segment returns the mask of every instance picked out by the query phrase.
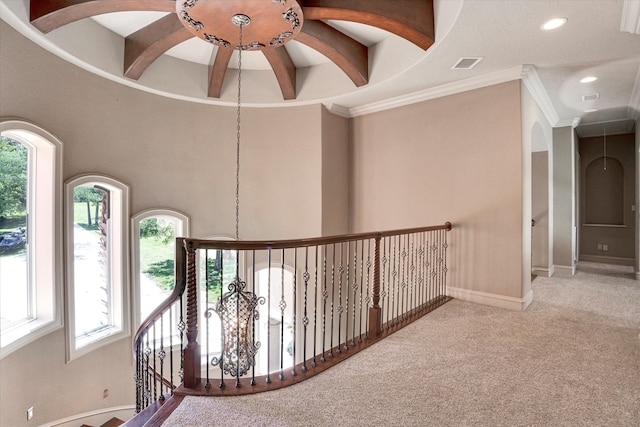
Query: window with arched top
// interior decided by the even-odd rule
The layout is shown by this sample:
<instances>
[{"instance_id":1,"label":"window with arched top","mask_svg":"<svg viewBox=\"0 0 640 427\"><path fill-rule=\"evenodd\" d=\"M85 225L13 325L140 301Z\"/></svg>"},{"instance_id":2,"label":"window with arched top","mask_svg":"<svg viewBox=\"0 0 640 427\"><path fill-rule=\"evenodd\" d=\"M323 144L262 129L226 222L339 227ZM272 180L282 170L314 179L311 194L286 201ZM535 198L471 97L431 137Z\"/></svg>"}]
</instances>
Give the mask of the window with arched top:
<instances>
[{"instance_id":1,"label":"window with arched top","mask_svg":"<svg viewBox=\"0 0 640 427\"><path fill-rule=\"evenodd\" d=\"M132 263L134 298L135 327L138 327L151 312L171 294L175 285L175 238L180 237L189 237L190 232L189 217L181 212L170 209L151 209L139 213L132 217Z\"/></svg>"},{"instance_id":2,"label":"window with arched top","mask_svg":"<svg viewBox=\"0 0 640 427\"><path fill-rule=\"evenodd\" d=\"M617 159L600 157L589 163L586 168L585 185L585 222L588 224L619 225L624 225L624 169L622 164Z\"/></svg>"},{"instance_id":3,"label":"window with arched top","mask_svg":"<svg viewBox=\"0 0 640 427\"><path fill-rule=\"evenodd\" d=\"M129 321L129 264L128 247L129 189L127 185L112 178L100 175L83 175L69 180L65 185L66 220L67 314L68 360L71 360L130 334Z\"/></svg>"},{"instance_id":4,"label":"window with arched top","mask_svg":"<svg viewBox=\"0 0 640 427\"><path fill-rule=\"evenodd\" d=\"M62 190L62 143L54 136L37 125L18 119L0 119L0 350L2 357L58 328L62 325Z\"/></svg>"}]
</instances>

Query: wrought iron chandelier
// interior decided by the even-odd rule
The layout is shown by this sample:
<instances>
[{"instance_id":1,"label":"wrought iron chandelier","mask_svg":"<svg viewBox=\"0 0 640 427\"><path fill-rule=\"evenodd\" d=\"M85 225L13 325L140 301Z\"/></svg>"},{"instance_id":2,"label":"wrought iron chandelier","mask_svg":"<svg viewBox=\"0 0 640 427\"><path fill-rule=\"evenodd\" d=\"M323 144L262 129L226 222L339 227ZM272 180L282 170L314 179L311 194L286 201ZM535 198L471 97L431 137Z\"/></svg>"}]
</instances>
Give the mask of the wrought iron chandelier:
<instances>
[{"instance_id":1,"label":"wrought iron chandelier","mask_svg":"<svg viewBox=\"0 0 640 427\"><path fill-rule=\"evenodd\" d=\"M238 43L235 47L238 51L237 119L236 134L236 210L235 218L236 240L239 240L240 174L241 107L242 71L242 51L264 48L267 44L271 46L283 44L300 30L299 6L295 1L279 0L243 1L232 1L227 3L238 7L244 13L233 13L224 25L217 25L220 21L220 2L188 0L176 4L178 14L182 19L183 24L197 35L223 49L231 49L231 32L229 28L238 27ZM236 272L234 280L228 285L228 291L221 296L214 307L206 310L205 316L210 318L212 311L220 317L222 328L222 353L211 360L212 365L221 367L224 374L236 377L236 387L240 386L240 377L244 376L255 364L255 358L261 342L254 340L254 322L259 318L258 304L264 304L265 299L246 289L246 282L240 278L239 250L236 254ZM257 31L248 32L251 37L251 42L245 45L243 41L244 31L252 21L248 13L248 8L258 15L262 24L258 26ZM215 33L207 30L209 20L213 21ZM208 11L207 6L215 8ZM268 42L264 39L271 37Z\"/></svg>"}]
</instances>

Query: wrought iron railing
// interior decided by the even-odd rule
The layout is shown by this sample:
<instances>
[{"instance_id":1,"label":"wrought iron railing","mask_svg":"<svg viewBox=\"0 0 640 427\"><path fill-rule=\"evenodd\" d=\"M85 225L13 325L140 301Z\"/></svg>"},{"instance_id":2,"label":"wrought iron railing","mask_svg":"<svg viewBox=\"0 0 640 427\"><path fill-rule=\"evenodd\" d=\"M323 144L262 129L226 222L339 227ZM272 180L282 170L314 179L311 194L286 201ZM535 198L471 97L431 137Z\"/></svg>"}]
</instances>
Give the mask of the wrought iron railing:
<instances>
[{"instance_id":1,"label":"wrought iron railing","mask_svg":"<svg viewBox=\"0 0 640 427\"><path fill-rule=\"evenodd\" d=\"M135 339L138 411L169 393L208 395L248 394L286 386L314 375L366 347L446 302L447 256L447 233L451 228L451 223L438 226L310 239L274 241L241 241L176 239L176 285L173 295L144 322ZM182 384L178 388L174 373L178 373ZM171 325L174 333L167 333L167 325ZM183 292L187 302L183 308Z\"/></svg>"}]
</instances>

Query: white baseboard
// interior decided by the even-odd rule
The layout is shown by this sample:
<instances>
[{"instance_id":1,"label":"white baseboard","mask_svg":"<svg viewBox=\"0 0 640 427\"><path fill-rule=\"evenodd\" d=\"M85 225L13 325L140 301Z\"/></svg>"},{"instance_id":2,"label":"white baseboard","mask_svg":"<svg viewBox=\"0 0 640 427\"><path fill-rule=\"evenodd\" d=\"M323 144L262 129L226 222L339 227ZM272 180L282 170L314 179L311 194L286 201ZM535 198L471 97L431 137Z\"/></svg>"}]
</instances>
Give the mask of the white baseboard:
<instances>
[{"instance_id":1,"label":"white baseboard","mask_svg":"<svg viewBox=\"0 0 640 427\"><path fill-rule=\"evenodd\" d=\"M574 266L570 266L554 265L554 270L553 275L555 276L556 275L560 277L572 277L575 275L576 271L576 267Z\"/></svg>"},{"instance_id":2,"label":"white baseboard","mask_svg":"<svg viewBox=\"0 0 640 427\"><path fill-rule=\"evenodd\" d=\"M81 424L93 424L98 425L114 417L116 417L126 421L134 415L136 407L135 405L126 405L100 409L75 415L37 426L40 427L66 427L77 426Z\"/></svg>"},{"instance_id":3,"label":"white baseboard","mask_svg":"<svg viewBox=\"0 0 640 427\"><path fill-rule=\"evenodd\" d=\"M543 277L551 277L553 273L550 269L546 268L538 267L532 267L532 274Z\"/></svg>"},{"instance_id":4,"label":"white baseboard","mask_svg":"<svg viewBox=\"0 0 640 427\"><path fill-rule=\"evenodd\" d=\"M447 286L447 295L457 299L490 306L517 311L525 311L533 299L533 293L531 289L524 298L520 298L510 297L502 295L464 289Z\"/></svg>"},{"instance_id":5,"label":"white baseboard","mask_svg":"<svg viewBox=\"0 0 640 427\"><path fill-rule=\"evenodd\" d=\"M634 266L635 262L635 258L613 257L608 256L592 255L580 255L580 261L581 261L610 264L619 265L630 266Z\"/></svg>"}]
</instances>

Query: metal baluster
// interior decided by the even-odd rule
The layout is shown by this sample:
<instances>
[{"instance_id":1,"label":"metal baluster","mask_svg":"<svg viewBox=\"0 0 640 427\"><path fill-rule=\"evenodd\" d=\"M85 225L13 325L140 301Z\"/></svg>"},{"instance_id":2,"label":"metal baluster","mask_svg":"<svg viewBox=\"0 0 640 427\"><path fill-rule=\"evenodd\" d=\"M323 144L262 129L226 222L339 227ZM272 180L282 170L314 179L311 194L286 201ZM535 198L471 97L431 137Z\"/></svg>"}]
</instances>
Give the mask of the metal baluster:
<instances>
[{"instance_id":1,"label":"metal baluster","mask_svg":"<svg viewBox=\"0 0 640 427\"><path fill-rule=\"evenodd\" d=\"M444 294L446 297L447 291L446 293L447 281L447 274L448 270L447 263L447 250L448 246L447 239L448 229L447 231L443 231L444 237L443 249L444 255L444 259L443 274L444 272L443 281L445 291Z\"/></svg>"},{"instance_id":2,"label":"metal baluster","mask_svg":"<svg viewBox=\"0 0 640 427\"><path fill-rule=\"evenodd\" d=\"M334 330L334 314L335 292L335 259L336 255L335 244L334 242L333 247L332 263L331 274L331 303L330 307L331 309L330 313L331 319L330 340L330 344L328 356L333 358L333 352Z\"/></svg>"},{"instance_id":3,"label":"metal baluster","mask_svg":"<svg viewBox=\"0 0 640 427\"><path fill-rule=\"evenodd\" d=\"M358 241L355 241L354 251L353 274L353 280L352 289L353 293L352 304L353 304L352 311L352 320L353 318L352 327L352 336L351 345L355 347L355 340L356 318L356 305L358 285L357 276L357 257Z\"/></svg>"},{"instance_id":4,"label":"metal baluster","mask_svg":"<svg viewBox=\"0 0 640 427\"><path fill-rule=\"evenodd\" d=\"M169 352L170 374L170 394L173 395L174 393L174 361L173 352L174 354L173 347L173 338L174 332L173 328L174 324L173 314L173 310L175 303L169 310Z\"/></svg>"},{"instance_id":5,"label":"metal baluster","mask_svg":"<svg viewBox=\"0 0 640 427\"><path fill-rule=\"evenodd\" d=\"M271 247L268 250L268 269L267 292L267 352L267 372L265 380L267 384L271 383L270 371L271 353L272 349L270 343L271 327L270 329L271 317L270 313L271 311L271 252Z\"/></svg>"},{"instance_id":6,"label":"metal baluster","mask_svg":"<svg viewBox=\"0 0 640 427\"><path fill-rule=\"evenodd\" d=\"M153 379L153 400L156 401L157 399L157 367L156 363L157 359L156 350L156 344L157 340L156 333L156 321L153 324L153 342L152 340L153 346L152 350L153 356L153 373L152 371Z\"/></svg>"},{"instance_id":7,"label":"metal baluster","mask_svg":"<svg viewBox=\"0 0 640 427\"><path fill-rule=\"evenodd\" d=\"M205 298L205 326L206 340L205 344L206 352L206 377L205 388L208 389L211 387L210 378L210 363L208 362L209 358L210 351L209 347L210 327L210 320L212 313L209 309L209 285L210 281L209 272L209 250L205 248L205 284L204 288ZM218 251L215 252L218 254Z\"/></svg>"},{"instance_id":8,"label":"metal baluster","mask_svg":"<svg viewBox=\"0 0 640 427\"><path fill-rule=\"evenodd\" d=\"M406 317L407 312L407 308L405 305L405 300L407 296L405 294L407 290L406 274L407 252L406 248L407 242L407 237L400 235L399 238L402 249L401 255L402 259L402 267L401 290L401 320L404 321ZM402 243L404 239L404 246Z\"/></svg>"},{"instance_id":9,"label":"metal baluster","mask_svg":"<svg viewBox=\"0 0 640 427\"><path fill-rule=\"evenodd\" d=\"M326 333L326 308L328 295L327 284L327 247L328 246L324 245L323 273L323 291L322 295L323 299L323 304L322 327L322 355L320 359L321 363L325 361L325 355Z\"/></svg>"},{"instance_id":10,"label":"metal baluster","mask_svg":"<svg viewBox=\"0 0 640 427\"><path fill-rule=\"evenodd\" d=\"M367 279L366 296L365 300L367 309L365 313L365 332L368 338L369 326L369 321L368 310L370 306L371 298L370 293L371 285L372 285L370 273L372 264L371 259L371 238L368 241L368 246L367 251L368 255L367 260Z\"/></svg>"},{"instance_id":11,"label":"metal baluster","mask_svg":"<svg viewBox=\"0 0 640 427\"><path fill-rule=\"evenodd\" d=\"M385 326L388 330L389 325L390 315L390 307L389 303L390 295L390 260L389 255L387 252L387 248L388 238L384 238L382 241L383 255L382 261L381 288L381 303L382 307L386 312L386 319Z\"/></svg>"},{"instance_id":12,"label":"metal baluster","mask_svg":"<svg viewBox=\"0 0 640 427\"><path fill-rule=\"evenodd\" d=\"M226 338L224 328L225 330L224 320L222 315L220 319L221 325L221 329L220 333L221 341L221 360L219 360L220 374L220 379L219 388L221 389L225 387L224 366L225 362L224 358L225 352ZM221 288L219 297L221 300L224 293L224 251L219 249L217 254L220 260L219 280Z\"/></svg>"},{"instance_id":13,"label":"metal baluster","mask_svg":"<svg viewBox=\"0 0 640 427\"><path fill-rule=\"evenodd\" d=\"M163 313L160 318L160 328L161 332L160 339L160 350L159 354L160 364L160 400L163 401L165 400L165 393L163 392L164 378L164 362L166 354L164 347L164 318L165 314Z\"/></svg>"},{"instance_id":14,"label":"metal baluster","mask_svg":"<svg viewBox=\"0 0 640 427\"><path fill-rule=\"evenodd\" d=\"M256 281L255 277L256 275L255 260L256 258L255 253L255 249L252 252L252 275L251 273L252 281L252 293L256 296ZM257 319L255 315L255 310L252 319L252 339L254 348L257 348L256 343L256 323ZM255 371L255 362L252 367L252 377L250 383L252 386L256 384L255 377L256 372Z\"/></svg>"},{"instance_id":15,"label":"metal baluster","mask_svg":"<svg viewBox=\"0 0 640 427\"><path fill-rule=\"evenodd\" d=\"M358 342L361 343L362 341L362 332L363 300L363 296L364 268L364 239L361 244L361 248L360 271L360 279L359 314L359 329ZM371 242L368 239L367 242Z\"/></svg>"},{"instance_id":16,"label":"metal baluster","mask_svg":"<svg viewBox=\"0 0 640 427\"><path fill-rule=\"evenodd\" d=\"M312 365L314 368L317 364L316 355L317 357L317 322L318 300L318 246L315 246L315 260L314 283L314 322L313 354L313 360Z\"/></svg>"},{"instance_id":17,"label":"metal baluster","mask_svg":"<svg viewBox=\"0 0 640 427\"><path fill-rule=\"evenodd\" d=\"M136 408L135 412L138 413L142 410L141 387L141 374L140 363L142 355L140 345L140 340L136 344L135 352L136 358L135 374L134 378L136 387Z\"/></svg>"},{"instance_id":18,"label":"metal baluster","mask_svg":"<svg viewBox=\"0 0 640 427\"><path fill-rule=\"evenodd\" d=\"M395 300L400 298L396 298L397 269L396 257L397 247L396 241L397 239L397 235L396 238L393 238L393 263L392 261L393 266L392 277L393 277L391 298L392 314L391 316L392 320L392 325L395 325L397 316L399 312L398 308L398 304Z\"/></svg>"},{"instance_id":19,"label":"metal baluster","mask_svg":"<svg viewBox=\"0 0 640 427\"><path fill-rule=\"evenodd\" d=\"M411 316L415 315L417 303L415 297L416 296L415 287L415 251L415 234L412 234L409 236L410 240L410 273L409 277L410 297L410 314Z\"/></svg>"},{"instance_id":20,"label":"metal baluster","mask_svg":"<svg viewBox=\"0 0 640 427\"><path fill-rule=\"evenodd\" d=\"M285 325L284 318L284 314L286 306L285 295L284 276L285 268L284 264L285 254L285 249L282 249L281 262L281 297L279 305L281 311L280 332L280 368L279 379L282 380L284 379L283 363L284 355L284 331Z\"/></svg>"},{"instance_id":21,"label":"metal baluster","mask_svg":"<svg viewBox=\"0 0 640 427\"><path fill-rule=\"evenodd\" d=\"M291 373L292 377L297 375L296 368L296 361L297 337L296 333L297 329L296 319L297 311L297 274L298 270L297 261L297 248L294 248L294 263L293 286L293 299L292 297L293 309L292 321L293 327L293 336L292 343L293 347L292 349L293 365Z\"/></svg>"},{"instance_id":22,"label":"metal baluster","mask_svg":"<svg viewBox=\"0 0 640 427\"><path fill-rule=\"evenodd\" d=\"M351 241L347 242L347 246L346 261L347 259L346 268L345 294L346 295L345 302L346 309L345 318L345 340L343 346L344 351L349 349L347 344L349 332L348 333L349 325L349 295L350 271L350 261ZM342 262L342 256L341 258L341 264ZM341 342L339 339L339 343ZM341 249L342 251L342 244ZM341 278L342 280L342 273ZM342 324L342 322L339 323Z\"/></svg>"},{"instance_id":23,"label":"metal baluster","mask_svg":"<svg viewBox=\"0 0 640 427\"><path fill-rule=\"evenodd\" d=\"M303 274L304 286L304 292L303 315L302 322L304 331L303 336L303 348L302 371L305 372L307 371L307 367L306 363L307 357L307 329L309 322L309 320L307 316L308 312L307 306L308 300L308 283L310 276L308 269L308 252L309 248L305 246L305 269ZM294 334L294 340L295 338L295 332ZM295 365L295 358L294 363Z\"/></svg>"},{"instance_id":24,"label":"metal baluster","mask_svg":"<svg viewBox=\"0 0 640 427\"><path fill-rule=\"evenodd\" d=\"M338 272L339 270L339 280L338 303L338 340L336 348L336 353L340 354L341 350L340 346L342 342L341 338L342 320L343 307L342 302L343 275L344 274L343 255L343 243L340 243L340 262Z\"/></svg>"}]
</instances>

